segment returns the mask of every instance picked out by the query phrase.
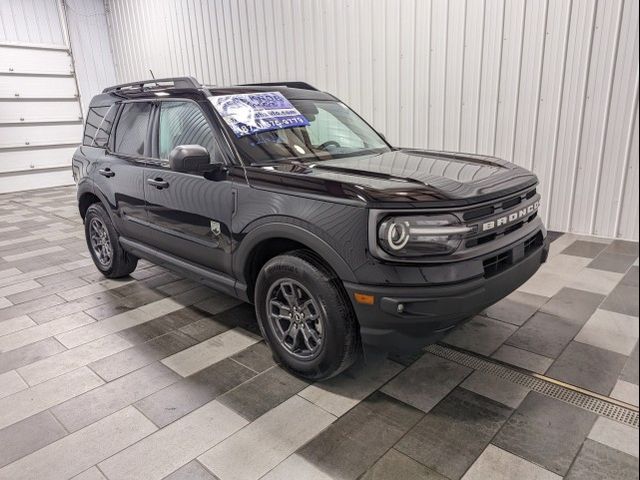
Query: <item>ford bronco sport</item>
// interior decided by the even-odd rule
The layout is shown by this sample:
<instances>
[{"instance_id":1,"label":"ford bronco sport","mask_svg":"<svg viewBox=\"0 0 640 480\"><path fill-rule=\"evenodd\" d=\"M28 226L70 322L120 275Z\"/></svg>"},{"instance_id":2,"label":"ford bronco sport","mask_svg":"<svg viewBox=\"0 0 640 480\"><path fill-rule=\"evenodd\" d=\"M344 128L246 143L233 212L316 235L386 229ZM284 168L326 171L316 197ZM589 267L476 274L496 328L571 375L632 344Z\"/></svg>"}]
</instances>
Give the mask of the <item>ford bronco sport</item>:
<instances>
[{"instance_id":1,"label":"ford bronco sport","mask_svg":"<svg viewBox=\"0 0 640 480\"><path fill-rule=\"evenodd\" d=\"M547 233L538 215L537 176L511 163L480 155L396 148L338 99L301 82L206 88L190 77L135 82L108 88L91 100L83 142L72 158L80 212L84 221L87 243L96 266L107 278L123 277L134 271L139 257L161 264L223 292L254 304L260 330L281 364L298 374L311 379L328 378L351 365L365 344L391 351L411 352L441 338L452 328L505 296L529 279L548 257Z\"/></svg>"}]
</instances>

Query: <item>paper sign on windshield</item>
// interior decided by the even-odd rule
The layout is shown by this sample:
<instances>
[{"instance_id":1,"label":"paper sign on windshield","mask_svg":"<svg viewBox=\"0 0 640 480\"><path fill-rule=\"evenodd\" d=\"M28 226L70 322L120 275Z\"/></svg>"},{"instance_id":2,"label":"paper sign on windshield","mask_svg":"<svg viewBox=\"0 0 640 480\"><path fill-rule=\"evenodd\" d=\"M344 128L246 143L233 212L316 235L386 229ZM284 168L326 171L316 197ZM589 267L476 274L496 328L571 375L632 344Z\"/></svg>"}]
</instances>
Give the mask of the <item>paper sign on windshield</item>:
<instances>
[{"instance_id":1,"label":"paper sign on windshield","mask_svg":"<svg viewBox=\"0 0 640 480\"><path fill-rule=\"evenodd\" d=\"M279 92L262 92L260 93L243 94L209 97L212 104L237 137L275 130L309 125L308 120Z\"/></svg>"}]
</instances>

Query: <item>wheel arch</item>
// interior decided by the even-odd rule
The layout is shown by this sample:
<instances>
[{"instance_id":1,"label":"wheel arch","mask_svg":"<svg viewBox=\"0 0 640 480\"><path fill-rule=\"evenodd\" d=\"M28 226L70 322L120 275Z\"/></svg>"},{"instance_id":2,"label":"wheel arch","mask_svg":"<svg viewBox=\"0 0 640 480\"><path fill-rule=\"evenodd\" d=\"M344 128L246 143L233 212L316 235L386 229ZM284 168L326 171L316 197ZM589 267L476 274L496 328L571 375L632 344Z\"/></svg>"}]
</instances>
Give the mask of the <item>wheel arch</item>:
<instances>
[{"instance_id":1,"label":"wheel arch","mask_svg":"<svg viewBox=\"0 0 640 480\"><path fill-rule=\"evenodd\" d=\"M261 268L269 259L292 250L304 249L313 253L317 260L325 265L342 281L356 282L355 275L345 260L325 241L313 233L300 226L276 222L261 225L250 231L242 240L238 249L233 254L233 267L234 273L240 284L244 286L240 288L239 294L249 301L253 301L253 291L256 278Z\"/></svg>"}]
</instances>

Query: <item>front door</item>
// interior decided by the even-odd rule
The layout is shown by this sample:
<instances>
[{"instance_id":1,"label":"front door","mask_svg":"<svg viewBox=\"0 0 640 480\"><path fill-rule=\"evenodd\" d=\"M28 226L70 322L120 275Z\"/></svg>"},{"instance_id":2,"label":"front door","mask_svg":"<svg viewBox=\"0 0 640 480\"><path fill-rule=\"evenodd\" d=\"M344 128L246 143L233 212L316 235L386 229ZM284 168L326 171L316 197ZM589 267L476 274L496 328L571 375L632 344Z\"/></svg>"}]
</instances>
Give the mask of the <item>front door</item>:
<instances>
[{"instance_id":1,"label":"front door","mask_svg":"<svg viewBox=\"0 0 640 480\"><path fill-rule=\"evenodd\" d=\"M231 179L207 180L202 174L175 172L169 168L168 154L177 146L198 144L206 148L210 154L211 159L220 161L221 152L214 137L212 126L198 104L188 100L168 100L159 102L154 121L157 161L146 164L144 184L148 221L154 233L147 242L166 252L225 274L231 272L231 250L230 231L233 206Z\"/></svg>"}]
</instances>

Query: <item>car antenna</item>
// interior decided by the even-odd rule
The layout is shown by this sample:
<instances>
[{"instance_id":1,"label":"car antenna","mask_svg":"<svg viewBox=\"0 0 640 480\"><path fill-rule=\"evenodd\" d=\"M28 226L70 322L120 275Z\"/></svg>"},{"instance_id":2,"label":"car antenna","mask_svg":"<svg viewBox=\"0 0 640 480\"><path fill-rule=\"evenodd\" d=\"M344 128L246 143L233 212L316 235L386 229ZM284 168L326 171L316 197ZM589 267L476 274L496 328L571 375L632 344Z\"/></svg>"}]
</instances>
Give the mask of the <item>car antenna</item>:
<instances>
[{"instance_id":1,"label":"car antenna","mask_svg":"<svg viewBox=\"0 0 640 480\"><path fill-rule=\"evenodd\" d=\"M152 79L155 80L155 77L152 70L150 68L149 71ZM156 86L158 86L160 85L156 82L155 81Z\"/></svg>"}]
</instances>

